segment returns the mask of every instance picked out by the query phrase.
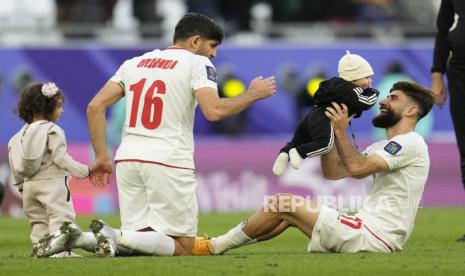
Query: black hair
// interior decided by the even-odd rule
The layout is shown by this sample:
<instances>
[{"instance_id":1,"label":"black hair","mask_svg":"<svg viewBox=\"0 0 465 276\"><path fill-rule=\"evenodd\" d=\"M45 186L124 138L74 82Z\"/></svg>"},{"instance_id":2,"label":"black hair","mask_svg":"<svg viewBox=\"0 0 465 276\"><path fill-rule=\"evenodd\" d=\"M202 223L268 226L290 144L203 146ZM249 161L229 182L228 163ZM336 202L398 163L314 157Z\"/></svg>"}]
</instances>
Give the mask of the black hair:
<instances>
[{"instance_id":1,"label":"black hair","mask_svg":"<svg viewBox=\"0 0 465 276\"><path fill-rule=\"evenodd\" d=\"M434 103L434 99L431 90L430 90L419 84L413 82L403 81L399 81L394 84L390 91L391 92L395 90L399 90L403 92L409 98L417 104L419 108L418 121L428 114L432 107Z\"/></svg>"},{"instance_id":2,"label":"black hair","mask_svg":"<svg viewBox=\"0 0 465 276\"><path fill-rule=\"evenodd\" d=\"M45 96L42 92L42 87L45 83L35 83L25 86L22 91L20 95L20 99L15 109L14 108L14 112L20 118L27 123L32 123L33 117L34 115L39 114L43 115L47 120L51 121L53 113L59 105L64 102L64 96L61 90L58 90L56 94L51 97Z\"/></svg>"},{"instance_id":3,"label":"black hair","mask_svg":"<svg viewBox=\"0 0 465 276\"><path fill-rule=\"evenodd\" d=\"M180 41L185 40L190 37L197 35L204 39L217 41L221 43L224 37L224 33L221 27L211 18L203 14L197 13L189 12L182 17L177 24L175 28L174 38L173 39L174 43Z\"/></svg>"}]
</instances>

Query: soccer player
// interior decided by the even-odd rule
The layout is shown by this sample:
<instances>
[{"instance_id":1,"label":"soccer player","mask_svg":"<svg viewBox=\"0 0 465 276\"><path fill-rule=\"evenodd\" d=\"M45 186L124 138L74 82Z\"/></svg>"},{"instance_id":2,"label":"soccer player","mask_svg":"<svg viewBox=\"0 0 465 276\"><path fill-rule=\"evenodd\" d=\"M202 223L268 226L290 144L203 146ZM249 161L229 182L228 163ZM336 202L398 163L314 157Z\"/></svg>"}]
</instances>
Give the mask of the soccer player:
<instances>
[{"instance_id":1,"label":"soccer player","mask_svg":"<svg viewBox=\"0 0 465 276\"><path fill-rule=\"evenodd\" d=\"M309 252L392 252L401 250L412 232L416 214L428 174L430 165L427 145L421 136L414 131L417 122L429 112L433 104L432 92L419 85L409 82L398 82L393 85L389 96L380 102L380 114L373 118L374 127L385 128L388 139L374 143L361 154L354 150L346 134L346 128L350 119L346 105L334 103L332 107L328 107L326 113L334 129L336 140L336 147L327 154L321 157L322 170L325 177L329 179L340 179L348 176L359 178L370 176L373 185L365 204L355 216L350 216L298 196L289 194L278 194L249 218L235 227L225 234L211 239L197 238L193 253L197 255L221 254L232 248L273 238L290 226L295 226L311 239L308 248Z\"/></svg>"},{"instance_id":2,"label":"soccer player","mask_svg":"<svg viewBox=\"0 0 465 276\"><path fill-rule=\"evenodd\" d=\"M121 245L140 254L155 255L191 255L197 230L198 208L195 191L196 187L193 156L194 147L193 128L195 109L198 103L208 121L217 121L239 113L256 101L267 98L276 92L275 77L264 78L258 77L251 81L248 91L235 98L219 98L217 88L217 78L215 68L211 62L217 53L217 49L224 37L222 29L209 17L196 13L188 13L178 23L175 29L174 44L166 49L152 51L125 61L113 77L109 80L88 105L88 122L93 147L96 154L96 160L92 167L95 172L94 183L108 182L108 175L112 173L112 161L107 151L105 135L105 111L123 97L126 97L126 121L124 127L122 140L115 157L121 221L121 230L114 230L98 219L90 225L98 240L97 255L106 256L114 256L117 250L116 246Z\"/></svg>"}]
</instances>

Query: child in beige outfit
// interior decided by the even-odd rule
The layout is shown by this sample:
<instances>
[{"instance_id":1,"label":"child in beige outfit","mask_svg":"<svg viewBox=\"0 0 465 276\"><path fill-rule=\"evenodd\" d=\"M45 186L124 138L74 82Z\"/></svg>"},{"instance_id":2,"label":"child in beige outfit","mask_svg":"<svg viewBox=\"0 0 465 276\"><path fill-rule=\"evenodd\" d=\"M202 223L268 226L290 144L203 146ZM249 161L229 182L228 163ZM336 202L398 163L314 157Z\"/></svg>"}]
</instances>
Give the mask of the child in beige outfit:
<instances>
[{"instance_id":1,"label":"child in beige outfit","mask_svg":"<svg viewBox=\"0 0 465 276\"><path fill-rule=\"evenodd\" d=\"M75 161L67 152L65 135L63 130L55 124L63 112L62 105L64 98L63 94L53 82L44 84L32 84L25 87L22 92L16 111L17 115L26 123L19 132L14 135L8 144L10 166L14 176L15 184L22 193L23 199L23 209L30 222L31 232L30 237L33 244L33 257L37 255L40 240L49 237L60 231L60 227L74 225L75 219L75 213L71 199L68 185L72 175L80 179L89 177L90 173L88 166ZM92 250L94 238L87 247Z\"/></svg>"}]
</instances>

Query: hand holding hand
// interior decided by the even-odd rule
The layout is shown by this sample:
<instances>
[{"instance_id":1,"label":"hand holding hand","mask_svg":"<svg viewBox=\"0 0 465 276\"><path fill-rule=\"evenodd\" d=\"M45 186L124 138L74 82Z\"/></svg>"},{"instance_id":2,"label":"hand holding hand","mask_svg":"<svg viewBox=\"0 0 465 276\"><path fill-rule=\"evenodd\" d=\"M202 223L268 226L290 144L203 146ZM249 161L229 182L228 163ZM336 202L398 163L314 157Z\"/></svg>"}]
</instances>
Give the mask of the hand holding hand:
<instances>
[{"instance_id":1,"label":"hand holding hand","mask_svg":"<svg viewBox=\"0 0 465 276\"><path fill-rule=\"evenodd\" d=\"M96 185L100 187L104 187L111 182L112 172L112 162L108 157L106 158L97 158L90 168L90 176L89 178L91 182L94 186Z\"/></svg>"}]
</instances>

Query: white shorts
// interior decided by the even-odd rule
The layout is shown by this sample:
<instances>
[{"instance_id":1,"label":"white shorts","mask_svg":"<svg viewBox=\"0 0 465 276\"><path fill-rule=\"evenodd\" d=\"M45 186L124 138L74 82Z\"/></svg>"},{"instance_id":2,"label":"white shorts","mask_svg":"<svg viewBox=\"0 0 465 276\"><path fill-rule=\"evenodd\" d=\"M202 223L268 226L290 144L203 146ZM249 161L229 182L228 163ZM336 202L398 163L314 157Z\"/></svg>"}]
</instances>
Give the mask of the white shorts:
<instances>
[{"instance_id":1,"label":"white shorts","mask_svg":"<svg viewBox=\"0 0 465 276\"><path fill-rule=\"evenodd\" d=\"M308 247L308 252L338 252L343 253L366 252L371 252L388 253L393 252L393 247L389 245L384 239L382 239L376 230L367 225L365 221L355 216L349 216L339 212L326 206L322 205L318 219L313 230L311 240Z\"/></svg>"},{"instance_id":2,"label":"white shorts","mask_svg":"<svg viewBox=\"0 0 465 276\"><path fill-rule=\"evenodd\" d=\"M195 237L197 233L198 213L198 207L196 195L196 182L193 170L174 168L156 164L136 162L118 162L116 165L116 174L119 198L119 204L121 220L122 225L120 229L129 230L139 230L148 227L167 235L185 237Z\"/></svg>"}]
</instances>

